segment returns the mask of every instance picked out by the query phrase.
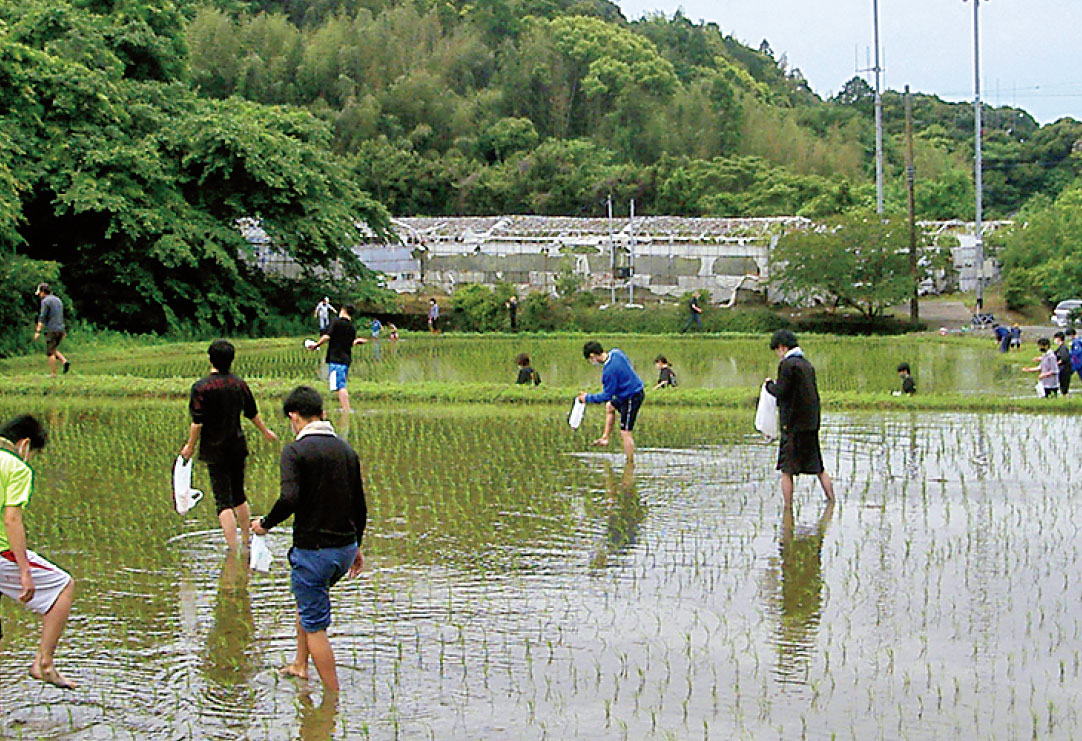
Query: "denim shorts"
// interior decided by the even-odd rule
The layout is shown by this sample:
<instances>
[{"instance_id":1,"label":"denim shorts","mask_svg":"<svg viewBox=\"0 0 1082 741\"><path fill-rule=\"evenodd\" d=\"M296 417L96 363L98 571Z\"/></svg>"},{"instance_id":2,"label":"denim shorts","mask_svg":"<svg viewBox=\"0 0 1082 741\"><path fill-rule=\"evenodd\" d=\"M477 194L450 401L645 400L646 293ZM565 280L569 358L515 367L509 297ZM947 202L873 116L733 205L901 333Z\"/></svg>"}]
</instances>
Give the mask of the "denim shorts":
<instances>
[{"instance_id":1,"label":"denim shorts","mask_svg":"<svg viewBox=\"0 0 1082 741\"><path fill-rule=\"evenodd\" d=\"M336 548L309 549L291 548L287 558L291 566L291 590L297 602L299 620L304 631L310 634L324 630L331 624L329 589L347 573L355 558L358 547L356 543Z\"/></svg>"},{"instance_id":2,"label":"denim shorts","mask_svg":"<svg viewBox=\"0 0 1082 741\"><path fill-rule=\"evenodd\" d=\"M329 371L328 382L329 389L331 392L346 388L347 384L349 369L349 365L334 363L328 363L328 370Z\"/></svg>"}]
</instances>

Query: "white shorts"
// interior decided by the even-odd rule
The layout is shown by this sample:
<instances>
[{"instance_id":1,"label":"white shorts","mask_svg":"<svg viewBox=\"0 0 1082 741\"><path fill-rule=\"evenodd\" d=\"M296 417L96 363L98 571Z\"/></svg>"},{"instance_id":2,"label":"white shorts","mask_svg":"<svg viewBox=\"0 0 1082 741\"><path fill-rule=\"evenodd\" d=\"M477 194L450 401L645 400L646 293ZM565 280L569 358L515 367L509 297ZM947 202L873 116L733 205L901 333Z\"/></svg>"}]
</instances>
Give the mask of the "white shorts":
<instances>
[{"instance_id":1,"label":"white shorts","mask_svg":"<svg viewBox=\"0 0 1082 741\"><path fill-rule=\"evenodd\" d=\"M34 552L28 549L27 554L35 590L34 597L23 605L35 613L44 614L50 610L62 591L72 579L69 574ZM2 551L0 555L0 594L4 594L17 602L22 591L19 568L11 551Z\"/></svg>"}]
</instances>

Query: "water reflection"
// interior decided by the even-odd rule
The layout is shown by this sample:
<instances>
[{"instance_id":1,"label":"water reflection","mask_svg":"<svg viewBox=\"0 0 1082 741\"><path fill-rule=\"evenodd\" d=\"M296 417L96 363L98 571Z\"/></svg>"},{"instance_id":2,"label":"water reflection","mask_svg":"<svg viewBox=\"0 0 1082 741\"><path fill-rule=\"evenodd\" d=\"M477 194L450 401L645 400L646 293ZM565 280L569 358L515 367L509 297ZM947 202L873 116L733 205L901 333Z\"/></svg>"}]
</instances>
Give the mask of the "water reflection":
<instances>
[{"instance_id":1,"label":"water reflection","mask_svg":"<svg viewBox=\"0 0 1082 741\"><path fill-rule=\"evenodd\" d=\"M299 698L300 706L300 741L324 741L333 737L337 718L339 694L335 692L325 691L322 696L320 704L315 705L309 693L305 692L300 694Z\"/></svg>"},{"instance_id":2,"label":"water reflection","mask_svg":"<svg viewBox=\"0 0 1082 741\"><path fill-rule=\"evenodd\" d=\"M207 639L203 670L209 680L222 686L232 686L245 683L253 676L257 668L254 654L250 650L254 633L254 621L249 593L249 574L245 553L241 559L234 553L227 553L222 564L213 612L213 624Z\"/></svg>"},{"instance_id":3,"label":"water reflection","mask_svg":"<svg viewBox=\"0 0 1082 741\"><path fill-rule=\"evenodd\" d=\"M614 471L611 461L602 462L607 494L602 506L606 524L604 546L598 549L591 561L591 567L600 568L607 566L610 556L625 554L635 545L639 538L642 524L648 512L648 508L642 501L638 493L634 476L635 468L634 464L627 464L619 475Z\"/></svg>"},{"instance_id":4,"label":"water reflection","mask_svg":"<svg viewBox=\"0 0 1082 741\"><path fill-rule=\"evenodd\" d=\"M775 633L777 656L776 677L780 684L806 684L810 664L823 609L823 585L821 555L823 539L833 514L834 502L828 502L815 527L796 527L792 507L784 508L781 538L779 545L780 561L777 565L780 572L780 586L775 595L779 612L779 624Z\"/></svg>"}]
</instances>

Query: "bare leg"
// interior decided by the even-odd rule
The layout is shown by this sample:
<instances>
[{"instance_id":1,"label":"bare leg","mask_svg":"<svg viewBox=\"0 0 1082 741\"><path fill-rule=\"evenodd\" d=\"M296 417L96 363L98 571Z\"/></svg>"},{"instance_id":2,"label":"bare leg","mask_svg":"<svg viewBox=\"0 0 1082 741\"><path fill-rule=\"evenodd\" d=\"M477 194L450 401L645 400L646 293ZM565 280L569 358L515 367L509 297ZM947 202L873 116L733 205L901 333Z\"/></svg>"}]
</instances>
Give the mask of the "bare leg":
<instances>
[{"instance_id":1,"label":"bare leg","mask_svg":"<svg viewBox=\"0 0 1082 741\"><path fill-rule=\"evenodd\" d=\"M341 409L345 414L349 414L351 411L349 396L347 388L344 387L339 389L337 393Z\"/></svg>"},{"instance_id":2,"label":"bare leg","mask_svg":"<svg viewBox=\"0 0 1082 741\"><path fill-rule=\"evenodd\" d=\"M634 461L634 454L636 448L632 433L631 431L621 430L620 433L627 464L633 465Z\"/></svg>"},{"instance_id":3,"label":"bare leg","mask_svg":"<svg viewBox=\"0 0 1082 741\"><path fill-rule=\"evenodd\" d=\"M781 473L781 486L783 497L784 505L787 509L791 509L793 500L794 480L793 474L785 473Z\"/></svg>"},{"instance_id":4,"label":"bare leg","mask_svg":"<svg viewBox=\"0 0 1082 741\"><path fill-rule=\"evenodd\" d=\"M595 440L593 444L599 446L606 446L610 443L611 434L615 424L616 413L616 409L610 402L606 402L606 417L602 435L599 439Z\"/></svg>"},{"instance_id":5,"label":"bare leg","mask_svg":"<svg viewBox=\"0 0 1082 741\"><path fill-rule=\"evenodd\" d=\"M334 656L326 630L323 630L307 634L307 647L325 689L332 692L338 692L339 688Z\"/></svg>"},{"instance_id":6,"label":"bare leg","mask_svg":"<svg viewBox=\"0 0 1082 741\"><path fill-rule=\"evenodd\" d=\"M249 505L247 501L233 509L234 514L241 531L240 545L243 549L249 544L251 535L250 528L251 517Z\"/></svg>"},{"instance_id":7,"label":"bare leg","mask_svg":"<svg viewBox=\"0 0 1082 741\"><path fill-rule=\"evenodd\" d=\"M832 480L828 473L825 470L817 475L826 499L830 502L834 502L835 498Z\"/></svg>"},{"instance_id":8,"label":"bare leg","mask_svg":"<svg viewBox=\"0 0 1082 741\"><path fill-rule=\"evenodd\" d=\"M63 365L67 363L67 358L58 350L56 350L53 357L57 360Z\"/></svg>"},{"instance_id":9,"label":"bare leg","mask_svg":"<svg viewBox=\"0 0 1082 741\"><path fill-rule=\"evenodd\" d=\"M308 676L308 660L309 654L307 637L298 618L296 623L297 639L296 653L293 662L281 668L278 672L284 676L294 677L307 680Z\"/></svg>"},{"instance_id":10,"label":"bare leg","mask_svg":"<svg viewBox=\"0 0 1082 741\"><path fill-rule=\"evenodd\" d=\"M49 355L47 359L50 370L50 375L56 375L56 369L57 359L55 355Z\"/></svg>"},{"instance_id":11,"label":"bare leg","mask_svg":"<svg viewBox=\"0 0 1082 741\"><path fill-rule=\"evenodd\" d=\"M39 648L29 671L31 677L65 689L73 689L76 685L57 671L54 664L54 656L57 645L71 611L74 592L74 580L70 580L50 609L43 617L43 626Z\"/></svg>"},{"instance_id":12,"label":"bare leg","mask_svg":"<svg viewBox=\"0 0 1082 741\"><path fill-rule=\"evenodd\" d=\"M238 545L237 530L237 522L235 514L232 508L223 509L219 514L219 521L229 550L236 550Z\"/></svg>"}]
</instances>

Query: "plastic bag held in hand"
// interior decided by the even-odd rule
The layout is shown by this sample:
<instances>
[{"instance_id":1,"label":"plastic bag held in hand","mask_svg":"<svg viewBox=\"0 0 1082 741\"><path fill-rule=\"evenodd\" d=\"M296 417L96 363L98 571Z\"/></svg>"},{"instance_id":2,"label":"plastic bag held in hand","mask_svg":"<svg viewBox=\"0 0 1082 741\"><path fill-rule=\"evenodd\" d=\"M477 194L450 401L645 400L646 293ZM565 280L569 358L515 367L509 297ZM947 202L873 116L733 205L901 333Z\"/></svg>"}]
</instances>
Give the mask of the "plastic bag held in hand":
<instances>
[{"instance_id":1,"label":"plastic bag held in hand","mask_svg":"<svg viewBox=\"0 0 1082 741\"><path fill-rule=\"evenodd\" d=\"M185 460L182 456L178 456L173 466L173 484L174 502L176 510L181 515L185 514L201 500L203 496L202 491L191 488L192 468L192 460Z\"/></svg>"},{"instance_id":2,"label":"plastic bag held in hand","mask_svg":"<svg viewBox=\"0 0 1082 741\"><path fill-rule=\"evenodd\" d=\"M764 383L761 389L754 422L755 428L769 439L776 439L779 434L779 422L776 398L768 392Z\"/></svg>"},{"instance_id":3,"label":"plastic bag held in hand","mask_svg":"<svg viewBox=\"0 0 1082 741\"><path fill-rule=\"evenodd\" d=\"M263 572L268 572L273 558L264 536L260 536L253 533L250 544L250 561L249 565L252 570Z\"/></svg>"},{"instance_id":4,"label":"plastic bag held in hand","mask_svg":"<svg viewBox=\"0 0 1082 741\"><path fill-rule=\"evenodd\" d=\"M568 424L573 429L578 429L583 420L586 407L585 403L576 398L574 402L571 410L568 416Z\"/></svg>"}]
</instances>

